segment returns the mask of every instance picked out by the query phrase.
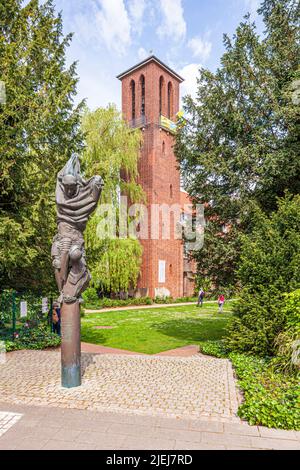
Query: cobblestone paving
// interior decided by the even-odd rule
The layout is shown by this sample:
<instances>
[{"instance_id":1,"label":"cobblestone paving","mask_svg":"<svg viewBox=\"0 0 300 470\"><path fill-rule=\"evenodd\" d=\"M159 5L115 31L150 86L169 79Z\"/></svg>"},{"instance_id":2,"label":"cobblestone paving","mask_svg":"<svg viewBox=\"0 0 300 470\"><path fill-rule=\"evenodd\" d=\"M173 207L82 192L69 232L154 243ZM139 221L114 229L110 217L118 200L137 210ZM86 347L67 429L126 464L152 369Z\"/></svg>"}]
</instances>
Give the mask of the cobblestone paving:
<instances>
[{"instance_id":1,"label":"cobblestone paving","mask_svg":"<svg viewBox=\"0 0 300 470\"><path fill-rule=\"evenodd\" d=\"M6 364L0 365L0 396L2 402L29 405L44 405L58 407L139 414L183 418L196 418L206 417L211 420L240 422L236 415L239 398L235 385L231 363L227 360L203 356L179 357L126 355L100 355L83 353L82 358L83 379L81 388L63 389L60 385L60 351L17 351L6 355Z\"/></svg>"},{"instance_id":2,"label":"cobblestone paving","mask_svg":"<svg viewBox=\"0 0 300 470\"><path fill-rule=\"evenodd\" d=\"M18 422L18 421L22 416L22 414L9 412L0 412L0 437L12 427L12 426Z\"/></svg>"}]
</instances>

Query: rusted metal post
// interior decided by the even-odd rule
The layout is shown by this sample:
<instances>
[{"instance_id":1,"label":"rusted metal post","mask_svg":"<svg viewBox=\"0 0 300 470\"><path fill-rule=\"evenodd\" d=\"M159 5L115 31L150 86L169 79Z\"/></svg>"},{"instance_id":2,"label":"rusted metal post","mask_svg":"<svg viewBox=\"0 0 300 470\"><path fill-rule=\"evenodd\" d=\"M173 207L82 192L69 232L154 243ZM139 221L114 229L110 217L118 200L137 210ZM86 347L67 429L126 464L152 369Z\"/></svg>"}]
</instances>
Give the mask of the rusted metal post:
<instances>
[{"instance_id":1,"label":"rusted metal post","mask_svg":"<svg viewBox=\"0 0 300 470\"><path fill-rule=\"evenodd\" d=\"M80 306L78 300L72 304L64 303L62 304L61 315L61 330L62 334L61 347L61 382L62 386L67 388L76 387L81 385L81 354L80 331Z\"/></svg>"}]
</instances>

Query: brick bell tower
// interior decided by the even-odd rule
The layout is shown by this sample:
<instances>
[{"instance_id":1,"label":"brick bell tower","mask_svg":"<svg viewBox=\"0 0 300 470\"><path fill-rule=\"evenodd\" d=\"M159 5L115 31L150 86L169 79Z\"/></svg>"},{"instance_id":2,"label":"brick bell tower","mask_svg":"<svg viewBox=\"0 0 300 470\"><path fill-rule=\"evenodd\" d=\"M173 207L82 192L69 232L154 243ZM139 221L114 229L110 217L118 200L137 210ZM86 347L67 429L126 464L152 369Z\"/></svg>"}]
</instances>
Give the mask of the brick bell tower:
<instances>
[{"instance_id":1,"label":"brick bell tower","mask_svg":"<svg viewBox=\"0 0 300 470\"><path fill-rule=\"evenodd\" d=\"M159 205L164 204L170 207L175 204L181 206L180 176L178 166L173 150L175 126L175 116L179 109L179 86L183 79L175 72L153 55L117 76L122 81L122 111L124 117L132 128L140 128L143 135L143 144L140 152L139 167L139 181L147 197L148 219L148 239L140 239L143 249L143 255L141 271L138 281L138 295L154 297L159 296L171 296L175 298L183 296L183 247L182 240L176 239L173 227L175 216L171 212L170 236L168 240L163 233L164 222L161 215L157 218L153 212L153 205ZM151 237L151 229L155 224L159 224L158 236Z\"/></svg>"}]
</instances>

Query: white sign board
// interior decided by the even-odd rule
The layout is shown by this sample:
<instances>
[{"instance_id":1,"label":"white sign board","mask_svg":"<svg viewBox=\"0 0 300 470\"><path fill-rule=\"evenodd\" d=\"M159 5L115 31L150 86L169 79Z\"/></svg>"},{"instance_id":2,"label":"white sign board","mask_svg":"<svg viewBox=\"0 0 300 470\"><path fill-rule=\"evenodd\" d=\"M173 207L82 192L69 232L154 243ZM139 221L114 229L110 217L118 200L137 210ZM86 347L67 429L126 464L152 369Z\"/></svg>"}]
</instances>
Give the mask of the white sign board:
<instances>
[{"instance_id":1,"label":"white sign board","mask_svg":"<svg viewBox=\"0 0 300 470\"><path fill-rule=\"evenodd\" d=\"M48 298L42 298L42 313L47 313L48 311Z\"/></svg>"},{"instance_id":2,"label":"white sign board","mask_svg":"<svg viewBox=\"0 0 300 470\"><path fill-rule=\"evenodd\" d=\"M27 301L21 301L20 304L20 316L22 317L26 317L27 315Z\"/></svg>"},{"instance_id":3,"label":"white sign board","mask_svg":"<svg viewBox=\"0 0 300 470\"><path fill-rule=\"evenodd\" d=\"M166 261L164 260L159 260L159 264L158 269L159 273L158 274L158 282L160 283L164 283L165 281L165 269Z\"/></svg>"}]
</instances>

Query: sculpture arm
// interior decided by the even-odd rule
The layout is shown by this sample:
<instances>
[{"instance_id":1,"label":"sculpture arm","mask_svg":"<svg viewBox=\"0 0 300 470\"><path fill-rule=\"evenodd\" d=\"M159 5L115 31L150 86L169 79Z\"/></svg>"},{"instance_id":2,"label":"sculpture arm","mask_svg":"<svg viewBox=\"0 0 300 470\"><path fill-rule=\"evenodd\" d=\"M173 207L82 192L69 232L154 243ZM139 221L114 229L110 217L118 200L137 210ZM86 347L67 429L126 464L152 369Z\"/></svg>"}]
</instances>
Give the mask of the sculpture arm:
<instances>
[{"instance_id":1,"label":"sculpture arm","mask_svg":"<svg viewBox=\"0 0 300 470\"><path fill-rule=\"evenodd\" d=\"M93 198L97 201L100 197L104 183L102 178L98 175L95 175L93 179L93 186L92 190Z\"/></svg>"}]
</instances>

